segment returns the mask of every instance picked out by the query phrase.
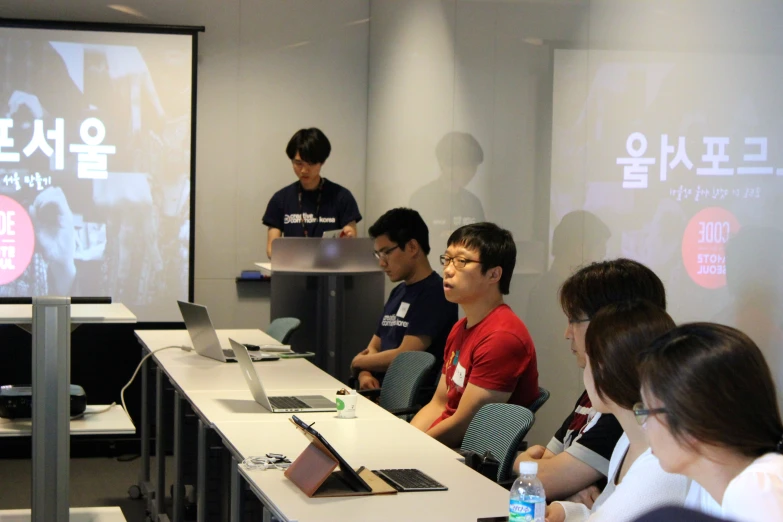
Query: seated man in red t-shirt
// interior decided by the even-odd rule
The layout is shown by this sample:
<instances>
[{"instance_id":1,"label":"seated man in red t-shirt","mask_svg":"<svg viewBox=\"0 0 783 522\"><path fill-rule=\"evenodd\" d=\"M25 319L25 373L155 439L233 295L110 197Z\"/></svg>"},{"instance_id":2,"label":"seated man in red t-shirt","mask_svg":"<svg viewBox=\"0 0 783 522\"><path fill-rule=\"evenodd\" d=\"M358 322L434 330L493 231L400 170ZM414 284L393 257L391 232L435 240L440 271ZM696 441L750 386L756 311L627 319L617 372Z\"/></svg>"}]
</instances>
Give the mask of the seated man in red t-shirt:
<instances>
[{"instance_id":1,"label":"seated man in red t-shirt","mask_svg":"<svg viewBox=\"0 0 783 522\"><path fill-rule=\"evenodd\" d=\"M459 304L466 317L456 323L449 334L444 351L444 364L441 377L433 399L414 418L410 423L450 447L459 447L473 417L483 405L491 403L512 403L527 406L538 396L538 375L534 345L525 325L502 299L509 293L510 282L516 259L516 248L511 233L491 223L478 223L464 226L454 231L449 238L446 252L440 259L443 266L444 291L447 300Z\"/></svg>"}]
</instances>

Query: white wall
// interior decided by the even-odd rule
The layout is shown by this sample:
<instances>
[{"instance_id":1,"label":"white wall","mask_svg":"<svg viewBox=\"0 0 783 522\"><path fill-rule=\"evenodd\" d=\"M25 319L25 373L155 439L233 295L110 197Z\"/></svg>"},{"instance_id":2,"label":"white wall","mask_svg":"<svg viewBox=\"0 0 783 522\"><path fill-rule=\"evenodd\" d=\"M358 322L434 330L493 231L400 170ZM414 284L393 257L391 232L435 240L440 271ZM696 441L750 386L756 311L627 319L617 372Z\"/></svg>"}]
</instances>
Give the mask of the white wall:
<instances>
[{"instance_id":1,"label":"white wall","mask_svg":"<svg viewBox=\"0 0 783 522\"><path fill-rule=\"evenodd\" d=\"M301 127L319 126L333 142L333 153L322 173L351 190L364 213L366 146L369 3L365 0L171 0L129 0L121 3L145 16L139 17L109 9L105 2L56 0L44 2L0 1L0 11L4 17L17 18L206 26L206 32L199 35L199 52L197 124L195 300L208 306L217 327L262 327L269 323L269 283L234 283L241 269L255 269L254 262L265 260L266 231L260 220L272 193L295 179L284 150L292 134Z\"/></svg>"},{"instance_id":2,"label":"white wall","mask_svg":"<svg viewBox=\"0 0 783 522\"><path fill-rule=\"evenodd\" d=\"M603 98L585 101L604 49L619 51L624 63L644 63L644 52L685 54L702 52L717 57L752 56L754 60L770 60L768 53L780 55L781 45L774 26L783 16L780 2L701 1L533 0L371 0L367 191L368 223L391 207L416 204L431 226L432 262L443 251L448 233L464 222L467 213L457 198L411 198L417 189L438 178L439 168L434 151L439 140L447 131L470 132L482 146L485 159L464 189L480 200L485 218L511 230L518 243L518 259L508 303L527 322L537 346L541 384L553 393L528 438L532 443L545 443L569 412L584 385L564 335L566 321L557 301L557 289L572 268L602 255L588 248L583 224L567 234L574 256L541 278L550 263L549 246L552 230L568 210L585 209L597 212L613 232L606 256L629 255L652 266L667 285L669 308L675 320L716 320L745 329L763 350L779 381L783 385L780 330L770 316L783 314L783 288L773 283L773 309L751 319L742 304L755 289L748 287L736 291L737 299L718 316L714 311L726 307L726 292L690 288L679 250L683 235L643 204L649 193L630 194L621 188L622 172L614 163L614 141L585 138L617 131L620 126L661 120L678 132L689 117L672 108L670 114L657 114L642 103L624 111L623 100L645 100L637 93L616 102L612 97L622 95L622 77L603 86ZM769 225L779 228L783 185L770 181L756 208L736 210L746 225ZM773 141L783 138L777 114L783 110L767 98L761 111L736 109L728 121L739 121L733 128L764 129ZM561 49L581 49L583 65L556 76L555 51ZM673 93L684 113L701 104L698 96L692 99L692 81ZM779 85L775 58L756 79L758 85ZM741 67L728 68L724 84L742 77ZM461 183L453 174L441 186L445 193ZM628 250L630 239L646 237L643 249ZM683 206L682 214L689 218L704 205ZM668 199L668 186L661 186L652 198ZM711 108L717 113L732 105L729 98ZM434 218L450 224L433 234ZM765 90L746 93L756 101L767 95ZM726 63L743 64L742 58L728 58ZM670 250L674 253L662 263L660 257ZM771 246L765 256L781 254ZM699 162L702 152L693 151L692 158ZM713 124L711 132L729 132ZM656 91L647 90L648 104ZM647 120L633 120L641 112Z\"/></svg>"},{"instance_id":3,"label":"white wall","mask_svg":"<svg viewBox=\"0 0 783 522\"><path fill-rule=\"evenodd\" d=\"M465 189L481 201L484 217L512 231L520 251L508 302L519 315L525 317L528 293L544 267L544 246L535 232L548 210L548 149L551 115L551 49L529 38L542 36L542 26L553 34L573 26L573 16L561 6L530 6L518 3L423 0L372 0L371 11L367 191L368 223L394 206L416 206L430 225L431 261L439 270L436 259L445 249L449 231L473 218L470 210L459 208L460 200L411 198L417 189L437 178L440 170L434 151L443 134L453 131L470 133L483 148L484 160ZM561 360L550 353L563 351L569 364L560 370L556 384L551 374L542 375L541 382L553 392L549 404L538 417L533 435L538 443L551 434L579 393L582 376L572 363L567 345L549 346L542 342L538 347L539 359ZM445 216L451 225L442 229L432 224ZM455 187L461 183L454 175L448 181Z\"/></svg>"}]
</instances>

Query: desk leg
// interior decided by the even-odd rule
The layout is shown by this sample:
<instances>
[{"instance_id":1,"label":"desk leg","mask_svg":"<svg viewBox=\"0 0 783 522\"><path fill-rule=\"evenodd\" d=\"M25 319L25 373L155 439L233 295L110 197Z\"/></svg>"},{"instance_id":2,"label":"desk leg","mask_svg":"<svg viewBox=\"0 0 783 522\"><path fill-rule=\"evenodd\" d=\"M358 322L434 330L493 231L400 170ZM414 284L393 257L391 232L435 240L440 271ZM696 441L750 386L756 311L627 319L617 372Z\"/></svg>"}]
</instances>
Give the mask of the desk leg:
<instances>
[{"instance_id":1,"label":"desk leg","mask_svg":"<svg viewBox=\"0 0 783 522\"><path fill-rule=\"evenodd\" d=\"M141 469L139 479L139 487L142 492L146 493L145 489L150 480L150 440L149 425L148 390L148 373L149 369L147 359L142 363L141 376L141 424L140 428L141 450ZM142 348L142 357L145 357L145 350Z\"/></svg>"},{"instance_id":2,"label":"desk leg","mask_svg":"<svg viewBox=\"0 0 783 522\"><path fill-rule=\"evenodd\" d=\"M326 331L326 350L327 354L326 371L332 376L339 379L340 371L337 367L338 362L337 345L337 325L339 324L337 319L338 279L337 275L329 275L327 278L327 292Z\"/></svg>"},{"instance_id":3,"label":"desk leg","mask_svg":"<svg viewBox=\"0 0 783 522\"><path fill-rule=\"evenodd\" d=\"M198 422L197 473L197 522L206 522L206 476L207 444L206 440L207 432L207 428L200 418Z\"/></svg>"},{"instance_id":4,"label":"desk leg","mask_svg":"<svg viewBox=\"0 0 783 522\"><path fill-rule=\"evenodd\" d=\"M229 518L230 522L241 522L242 518L242 487L243 483L238 468L239 464L236 459L232 457L231 459L230 494L230 509Z\"/></svg>"},{"instance_id":5,"label":"desk leg","mask_svg":"<svg viewBox=\"0 0 783 522\"><path fill-rule=\"evenodd\" d=\"M174 391L174 464L175 470L173 494L173 522L183 522L184 514L184 497L182 444L183 418L183 399L178 391Z\"/></svg>"},{"instance_id":6,"label":"desk leg","mask_svg":"<svg viewBox=\"0 0 783 522\"><path fill-rule=\"evenodd\" d=\"M165 475L165 457L164 402L164 375L162 369L158 367L156 373L156 460L157 474L155 500L155 506L154 519L159 521L166 517Z\"/></svg>"}]
</instances>

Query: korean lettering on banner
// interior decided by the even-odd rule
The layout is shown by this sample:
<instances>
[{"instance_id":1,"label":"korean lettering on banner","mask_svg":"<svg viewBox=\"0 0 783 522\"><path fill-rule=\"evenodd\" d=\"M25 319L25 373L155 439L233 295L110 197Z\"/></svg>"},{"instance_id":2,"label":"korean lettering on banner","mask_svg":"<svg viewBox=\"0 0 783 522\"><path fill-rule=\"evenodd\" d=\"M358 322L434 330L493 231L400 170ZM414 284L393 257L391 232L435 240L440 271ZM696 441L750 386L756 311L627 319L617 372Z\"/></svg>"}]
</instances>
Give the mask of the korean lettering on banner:
<instances>
[{"instance_id":1,"label":"korean lettering on banner","mask_svg":"<svg viewBox=\"0 0 783 522\"><path fill-rule=\"evenodd\" d=\"M685 144L685 136L678 137L678 143L675 156L669 164L668 161L668 155L675 152L675 147L668 144L668 135L664 133L661 137L661 153L660 176L660 181L667 181L668 169L674 169L681 163L689 170L693 169L693 164L690 160L687 155Z\"/></svg>"},{"instance_id":2,"label":"korean lettering on banner","mask_svg":"<svg viewBox=\"0 0 783 522\"><path fill-rule=\"evenodd\" d=\"M84 144L71 144L69 148L70 152L76 152L78 161L77 177L81 179L108 179L107 165L108 163L107 154L116 154L116 147L112 145L101 145L105 137L106 132L103 124L98 118L88 118L81 124L80 131L80 136ZM95 129L95 135L90 135L90 129Z\"/></svg>"},{"instance_id":3,"label":"korean lettering on banner","mask_svg":"<svg viewBox=\"0 0 783 522\"><path fill-rule=\"evenodd\" d=\"M102 145L106 135L105 125L99 119L94 117L83 120L79 132L83 144L74 143L69 146L69 151L77 154L77 177L83 179L107 179L108 155L117 153L114 145ZM55 118L53 128L46 130L42 119L34 119L33 124L33 135L30 141L21 151L28 158L39 151L54 160L53 170L64 170L65 166L64 148L65 132L65 122L63 118ZM13 151L15 141L9 132L15 126L12 118L0 118L0 163L20 163L22 153ZM39 189L51 184L51 177L42 177L37 173L33 176L25 176L24 182ZM18 191L21 187L18 174L6 175L2 180L7 186L13 184Z\"/></svg>"},{"instance_id":4,"label":"korean lettering on banner","mask_svg":"<svg viewBox=\"0 0 783 522\"><path fill-rule=\"evenodd\" d=\"M4 148L9 148L14 146L14 139L9 136L9 131L13 126L13 120L9 118L0 118L0 162L20 162L20 154L17 152L13 152L3 151Z\"/></svg>"},{"instance_id":5,"label":"korean lettering on banner","mask_svg":"<svg viewBox=\"0 0 783 522\"><path fill-rule=\"evenodd\" d=\"M629 157L621 158L617 158L616 163L619 165L624 165L623 188L647 188L648 184L648 166L655 163L655 158L648 158L643 156L647 150L648 146L647 140L644 134L636 132L630 135L626 142L626 147ZM639 146L634 146L637 142Z\"/></svg>"},{"instance_id":6,"label":"korean lettering on banner","mask_svg":"<svg viewBox=\"0 0 783 522\"><path fill-rule=\"evenodd\" d=\"M744 137L743 164L735 169L726 165L730 160L727 148L731 142L729 137L708 136L702 139L705 149L701 159L705 166L696 167L696 176L720 176L725 177L737 175L772 175L783 176L783 168L775 168L768 164L768 139L764 137ZM656 160L652 157L644 157L648 147L647 137L642 132L632 132L625 143L629 157L620 157L615 160L618 165L623 165L623 188L638 189L648 187L648 166L654 164ZM660 181L664 182L668 180L670 171L681 165L690 171L695 166L688 156L686 149L686 141L684 136L677 137L677 145L670 143L669 134L661 134L661 141L659 175ZM676 188L672 195L676 195L679 201L690 196ZM745 198L753 198L754 194L749 193ZM725 199L727 194L721 194L719 199ZM696 200L703 195L697 191ZM672 161L668 159L673 155ZM714 194L712 199L717 199Z\"/></svg>"},{"instance_id":7,"label":"korean lettering on banner","mask_svg":"<svg viewBox=\"0 0 783 522\"><path fill-rule=\"evenodd\" d=\"M55 121L55 128L44 132L43 120L38 119L34 120L34 132L30 143L22 150L26 157L30 157L34 152L40 149L47 157L51 158L53 153L55 157L55 170L64 170L64 152L63 148L64 134L64 118L57 118ZM47 138L53 140L55 144L54 150L47 141Z\"/></svg>"},{"instance_id":8,"label":"korean lettering on banner","mask_svg":"<svg viewBox=\"0 0 783 522\"><path fill-rule=\"evenodd\" d=\"M37 172L33 175L25 175L24 182L31 188L36 187L38 191L42 190L47 186L51 185L51 176L45 177L40 176L40 173Z\"/></svg>"}]
</instances>

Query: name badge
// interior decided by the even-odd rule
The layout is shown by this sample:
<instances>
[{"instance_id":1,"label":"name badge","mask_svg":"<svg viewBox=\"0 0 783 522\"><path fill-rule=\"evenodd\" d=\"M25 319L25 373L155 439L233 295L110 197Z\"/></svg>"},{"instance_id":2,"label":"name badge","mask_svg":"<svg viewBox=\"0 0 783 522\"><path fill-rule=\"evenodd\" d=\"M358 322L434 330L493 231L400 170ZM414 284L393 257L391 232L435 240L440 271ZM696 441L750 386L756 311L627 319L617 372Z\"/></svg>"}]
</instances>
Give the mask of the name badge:
<instances>
[{"instance_id":1,"label":"name badge","mask_svg":"<svg viewBox=\"0 0 783 522\"><path fill-rule=\"evenodd\" d=\"M396 315L401 318L405 318L406 315L409 308L410 304L405 302L401 302L400 306Z\"/></svg>"},{"instance_id":2,"label":"name badge","mask_svg":"<svg viewBox=\"0 0 783 522\"><path fill-rule=\"evenodd\" d=\"M452 380L456 386L457 386L463 389L466 375L466 369L458 362L453 375Z\"/></svg>"}]
</instances>

